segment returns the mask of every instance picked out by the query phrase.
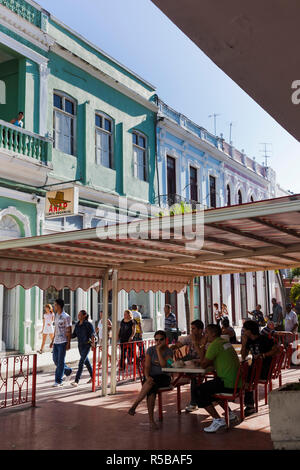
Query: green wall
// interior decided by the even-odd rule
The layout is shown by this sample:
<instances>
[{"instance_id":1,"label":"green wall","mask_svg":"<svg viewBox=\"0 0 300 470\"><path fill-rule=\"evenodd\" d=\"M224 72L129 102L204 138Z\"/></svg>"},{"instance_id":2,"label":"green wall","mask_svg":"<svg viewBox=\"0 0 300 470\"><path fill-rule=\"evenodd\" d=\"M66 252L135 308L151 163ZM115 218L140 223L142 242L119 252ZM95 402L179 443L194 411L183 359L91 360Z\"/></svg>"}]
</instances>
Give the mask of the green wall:
<instances>
[{"instance_id":1,"label":"green wall","mask_svg":"<svg viewBox=\"0 0 300 470\"><path fill-rule=\"evenodd\" d=\"M18 107L19 72L19 67L18 60L9 60L11 61L0 63L0 80L5 81L6 91L6 104L0 104L0 119L10 122L9 121L16 117L19 110Z\"/></svg>"},{"instance_id":2,"label":"green wall","mask_svg":"<svg viewBox=\"0 0 300 470\"><path fill-rule=\"evenodd\" d=\"M36 208L35 204L32 204L13 199L4 197L0 197L0 210L6 209L10 206L14 207L25 216L29 217L31 233L31 237L36 235ZM21 230L21 236L25 236L24 226L20 221L16 219L20 226Z\"/></svg>"}]
</instances>

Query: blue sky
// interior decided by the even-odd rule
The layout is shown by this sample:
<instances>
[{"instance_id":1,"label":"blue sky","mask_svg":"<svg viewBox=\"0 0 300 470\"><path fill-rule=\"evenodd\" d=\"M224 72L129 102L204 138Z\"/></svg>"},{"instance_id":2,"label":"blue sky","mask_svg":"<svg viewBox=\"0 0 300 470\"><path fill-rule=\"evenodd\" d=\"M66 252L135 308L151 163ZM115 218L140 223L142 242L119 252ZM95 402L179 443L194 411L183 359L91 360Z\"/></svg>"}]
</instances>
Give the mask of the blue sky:
<instances>
[{"instance_id":1,"label":"blue sky","mask_svg":"<svg viewBox=\"0 0 300 470\"><path fill-rule=\"evenodd\" d=\"M213 119L207 117L215 112L221 115L217 118L217 134L223 133L225 139L229 141L230 122L233 122L232 133L233 144L240 150L244 149L247 155L260 163L264 160L261 143L267 142L270 156L269 163L277 172L277 180L282 187L300 194L300 143L291 136L225 74L192 42L149 0L38 0L39 4L67 25L91 41L117 60L157 87L158 95L169 105L210 131L214 131Z\"/></svg>"}]
</instances>

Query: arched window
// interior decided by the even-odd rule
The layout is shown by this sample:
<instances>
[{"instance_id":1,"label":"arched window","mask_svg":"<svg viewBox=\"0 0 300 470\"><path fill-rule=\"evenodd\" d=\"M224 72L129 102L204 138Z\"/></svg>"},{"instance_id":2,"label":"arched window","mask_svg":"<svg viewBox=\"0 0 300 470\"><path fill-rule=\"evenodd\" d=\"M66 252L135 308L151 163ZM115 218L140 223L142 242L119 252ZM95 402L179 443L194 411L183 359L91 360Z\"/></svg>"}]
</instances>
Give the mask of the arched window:
<instances>
[{"instance_id":1,"label":"arched window","mask_svg":"<svg viewBox=\"0 0 300 470\"><path fill-rule=\"evenodd\" d=\"M96 142L96 163L112 169L114 168L113 157L113 122L110 117L103 113L97 112L95 116Z\"/></svg>"},{"instance_id":2,"label":"arched window","mask_svg":"<svg viewBox=\"0 0 300 470\"><path fill-rule=\"evenodd\" d=\"M75 155L75 145L76 123L76 116L77 112L75 100L62 92L55 91L53 97L53 128L54 148L64 153L71 155Z\"/></svg>"},{"instance_id":3,"label":"arched window","mask_svg":"<svg viewBox=\"0 0 300 470\"><path fill-rule=\"evenodd\" d=\"M243 203L241 190L239 190L238 193L238 204L242 204Z\"/></svg>"},{"instance_id":4,"label":"arched window","mask_svg":"<svg viewBox=\"0 0 300 470\"><path fill-rule=\"evenodd\" d=\"M19 238L21 237L21 231L20 227L14 217L7 215L5 215L1 218L0 223L0 240L5 240Z\"/></svg>"},{"instance_id":5,"label":"arched window","mask_svg":"<svg viewBox=\"0 0 300 470\"><path fill-rule=\"evenodd\" d=\"M230 206L231 204L231 190L229 185L228 183L226 190L226 200L227 206Z\"/></svg>"}]
</instances>

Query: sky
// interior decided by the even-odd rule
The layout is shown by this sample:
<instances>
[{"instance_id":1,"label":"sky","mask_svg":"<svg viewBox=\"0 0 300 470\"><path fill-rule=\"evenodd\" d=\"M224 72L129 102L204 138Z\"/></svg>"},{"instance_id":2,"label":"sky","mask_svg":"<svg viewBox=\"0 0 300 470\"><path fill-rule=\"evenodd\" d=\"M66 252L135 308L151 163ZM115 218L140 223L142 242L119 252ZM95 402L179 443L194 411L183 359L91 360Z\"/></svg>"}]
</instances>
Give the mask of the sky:
<instances>
[{"instance_id":1,"label":"sky","mask_svg":"<svg viewBox=\"0 0 300 470\"><path fill-rule=\"evenodd\" d=\"M155 86L158 96L170 106L210 132L214 132L214 119L207 117L215 113L220 115L217 118L217 135L222 134L229 143L230 122L232 122L232 140L235 147L240 150L244 149L246 154L261 164L264 160L264 147L261 143L268 143L267 148L269 158L268 163L277 172L277 182L285 189L300 194L300 143L286 131L220 69L149 0L37 0L40 5L68 26L89 40L115 59Z\"/></svg>"}]
</instances>

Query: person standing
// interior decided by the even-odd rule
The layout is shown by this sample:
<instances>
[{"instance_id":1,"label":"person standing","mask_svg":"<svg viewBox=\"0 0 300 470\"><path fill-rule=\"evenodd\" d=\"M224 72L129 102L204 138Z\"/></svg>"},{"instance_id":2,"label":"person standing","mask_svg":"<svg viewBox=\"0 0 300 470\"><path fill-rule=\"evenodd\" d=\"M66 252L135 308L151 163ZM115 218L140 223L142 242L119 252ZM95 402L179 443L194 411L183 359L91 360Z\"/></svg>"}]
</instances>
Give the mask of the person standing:
<instances>
[{"instance_id":1,"label":"person standing","mask_svg":"<svg viewBox=\"0 0 300 470\"><path fill-rule=\"evenodd\" d=\"M53 360L56 366L55 377L55 381L52 387L57 387L62 385L63 377L65 374L68 378L71 374L73 370L65 364L65 359L66 351L70 349L71 336L72 332L72 326L71 318L64 310L64 301L61 299L57 299L54 305L54 309L56 313L55 318L55 325L54 338L50 344L50 348L54 347L53 348Z\"/></svg>"},{"instance_id":2,"label":"person standing","mask_svg":"<svg viewBox=\"0 0 300 470\"><path fill-rule=\"evenodd\" d=\"M177 320L175 315L172 311L172 308L170 304L166 304L164 308L165 316L165 328L164 328L167 335L167 339L171 344L173 340L177 341L178 337L178 336L174 331L177 327Z\"/></svg>"},{"instance_id":3,"label":"person standing","mask_svg":"<svg viewBox=\"0 0 300 470\"><path fill-rule=\"evenodd\" d=\"M132 349L128 343L133 341L135 334L135 323L133 320L133 313L128 309L124 311L124 317L121 322L119 331L118 336L120 342L121 350L120 366L120 370L125 370L125 364L126 356L128 361L132 358Z\"/></svg>"},{"instance_id":4,"label":"person standing","mask_svg":"<svg viewBox=\"0 0 300 470\"><path fill-rule=\"evenodd\" d=\"M47 304L46 306L45 304L45 312L43 317L42 338L42 342L40 350L38 351L41 355L43 352L45 345L48 334L50 337L50 343L52 342L54 335L54 329L53 325L55 316L51 304Z\"/></svg>"},{"instance_id":5,"label":"person standing","mask_svg":"<svg viewBox=\"0 0 300 470\"><path fill-rule=\"evenodd\" d=\"M78 347L80 355L80 359L76 376L75 381L71 383L72 386L77 387L80 380L84 364L88 370L90 375L90 379L87 383L91 383L93 375L93 370L88 357L91 347L95 345L94 336L94 329L92 324L88 320L88 315L85 310L81 310L78 315L78 322L76 323L72 338L78 338Z\"/></svg>"},{"instance_id":6,"label":"person standing","mask_svg":"<svg viewBox=\"0 0 300 470\"><path fill-rule=\"evenodd\" d=\"M214 303L213 316L215 321L218 326L219 326L222 316L220 309L219 311L219 307L218 303Z\"/></svg>"},{"instance_id":7,"label":"person standing","mask_svg":"<svg viewBox=\"0 0 300 470\"><path fill-rule=\"evenodd\" d=\"M98 324L96 328L96 333L98 336L99 340L99 344L100 346L102 345L103 335L103 311L101 310L99 314L100 317L99 320ZM107 318L108 334L108 338L109 336L110 331L112 328L112 324L110 320L108 319Z\"/></svg>"},{"instance_id":8,"label":"person standing","mask_svg":"<svg viewBox=\"0 0 300 470\"><path fill-rule=\"evenodd\" d=\"M226 304L222 303L221 314L221 319L223 320L227 318L229 318L229 316L228 309Z\"/></svg>"},{"instance_id":9,"label":"person standing","mask_svg":"<svg viewBox=\"0 0 300 470\"><path fill-rule=\"evenodd\" d=\"M264 317L263 313L261 310L261 306L262 305L258 304L255 309L251 312L248 311L248 314L252 315L254 321L256 321L259 325L260 327L264 327L266 323Z\"/></svg>"},{"instance_id":10,"label":"person standing","mask_svg":"<svg viewBox=\"0 0 300 470\"><path fill-rule=\"evenodd\" d=\"M133 339L133 341L138 342L138 346L140 354L140 356L144 356L143 336L142 319L142 315L138 310L137 304L133 304L131 308L131 309L133 316L133 321L134 319L136 329L135 330L135 335Z\"/></svg>"},{"instance_id":11,"label":"person standing","mask_svg":"<svg viewBox=\"0 0 300 470\"><path fill-rule=\"evenodd\" d=\"M289 343L293 341L294 339L294 334L297 334L299 325L298 322L298 318L296 313L292 308L292 304L288 304L287 306L286 304L285 326L285 331L291 333L291 335L287 335L287 337L285 340L285 347L287 347Z\"/></svg>"},{"instance_id":12,"label":"person standing","mask_svg":"<svg viewBox=\"0 0 300 470\"><path fill-rule=\"evenodd\" d=\"M272 300L272 313L273 311L272 319L273 323L274 321L276 331L282 331L283 329L283 318L282 307L278 304L276 299L274 297Z\"/></svg>"}]
</instances>

